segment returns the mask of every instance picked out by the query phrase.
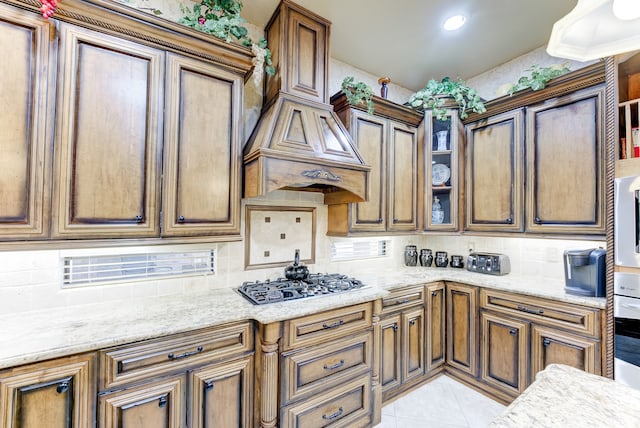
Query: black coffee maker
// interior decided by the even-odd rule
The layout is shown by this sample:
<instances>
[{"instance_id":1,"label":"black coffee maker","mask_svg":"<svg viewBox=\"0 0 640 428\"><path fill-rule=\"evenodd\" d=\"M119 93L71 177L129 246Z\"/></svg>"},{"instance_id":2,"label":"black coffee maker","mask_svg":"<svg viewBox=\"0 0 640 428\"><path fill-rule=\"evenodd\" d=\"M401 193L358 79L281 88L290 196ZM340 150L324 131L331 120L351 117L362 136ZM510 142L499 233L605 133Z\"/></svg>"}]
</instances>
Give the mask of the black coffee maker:
<instances>
[{"instance_id":1,"label":"black coffee maker","mask_svg":"<svg viewBox=\"0 0 640 428\"><path fill-rule=\"evenodd\" d=\"M606 250L601 248L594 249L574 250L565 250L564 255L565 281L565 292L569 294L591 297L606 297L605 278L605 266Z\"/></svg>"}]
</instances>

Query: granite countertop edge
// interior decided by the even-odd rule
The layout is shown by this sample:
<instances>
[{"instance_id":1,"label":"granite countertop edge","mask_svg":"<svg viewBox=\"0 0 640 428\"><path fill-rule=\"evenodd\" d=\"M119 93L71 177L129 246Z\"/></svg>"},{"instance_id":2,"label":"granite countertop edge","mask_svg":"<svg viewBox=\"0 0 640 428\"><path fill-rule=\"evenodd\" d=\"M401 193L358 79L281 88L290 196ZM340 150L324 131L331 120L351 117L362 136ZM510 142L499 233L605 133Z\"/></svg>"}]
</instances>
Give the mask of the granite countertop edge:
<instances>
[{"instance_id":1,"label":"granite countertop edge","mask_svg":"<svg viewBox=\"0 0 640 428\"><path fill-rule=\"evenodd\" d=\"M522 275L491 276L454 268L420 269L402 268L387 275L366 274L354 275L365 284L364 288L338 294L264 305L252 305L231 287L216 289L189 295L157 297L132 301L117 301L0 316L0 369L86 352L94 351L133 342L234 322L254 320L263 325L375 300L384 297L397 288L440 281L450 281L518 293L597 308L606 308L606 299L575 296L564 293L564 281L534 278Z\"/></svg>"}]
</instances>

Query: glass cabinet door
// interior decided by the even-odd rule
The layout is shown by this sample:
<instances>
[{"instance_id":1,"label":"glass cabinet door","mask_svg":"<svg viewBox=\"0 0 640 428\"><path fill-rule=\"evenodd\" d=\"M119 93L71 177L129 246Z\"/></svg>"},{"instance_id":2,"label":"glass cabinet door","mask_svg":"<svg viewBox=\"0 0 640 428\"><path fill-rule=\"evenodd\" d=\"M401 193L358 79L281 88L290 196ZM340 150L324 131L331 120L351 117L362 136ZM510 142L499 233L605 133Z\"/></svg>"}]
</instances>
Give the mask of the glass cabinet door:
<instances>
[{"instance_id":1,"label":"glass cabinet door","mask_svg":"<svg viewBox=\"0 0 640 428\"><path fill-rule=\"evenodd\" d=\"M460 129L460 124L457 114L457 110L448 110L446 118L442 120L435 118L430 110L425 112L425 136L424 140L425 172L424 180L425 198L424 224L426 230L456 230L458 226L458 148Z\"/></svg>"}]
</instances>

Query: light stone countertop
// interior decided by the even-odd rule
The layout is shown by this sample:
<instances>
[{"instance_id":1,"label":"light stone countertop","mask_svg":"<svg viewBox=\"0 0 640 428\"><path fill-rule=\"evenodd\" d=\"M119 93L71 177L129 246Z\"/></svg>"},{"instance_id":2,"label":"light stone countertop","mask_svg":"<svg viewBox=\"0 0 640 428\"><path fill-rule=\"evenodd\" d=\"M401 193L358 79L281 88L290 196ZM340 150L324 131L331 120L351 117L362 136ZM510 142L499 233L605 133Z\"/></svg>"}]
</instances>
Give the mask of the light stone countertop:
<instances>
[{"instance_id":1,"label":"light stone countertop","mask_svg":"<svg viewBox=\"0 0 640 428\"><path fill-rule=\"evenodd\" d=\"M403 286L423 284L441 280L454 281L479 286L505 290L604 309L606 302L604 298L589 298L566 295L564 291L564 281L544 280L515 275L495 276L469 272L463 269L443 268L402 268L392 273L352 275L363 281L366 286L361 289L343 293L265 305L253 305L236 292L232 287L212 290L206 293L178 296L172 296L132 301L109 302L0 316L0 368L4 368L82 352L91 351L122 344L242 320L254 320L266 324L378 299L388 294L390 290Z\"/></svg>"},{"instance_id":2,"label":"light stone countertop","mask_svg":"<svg viewBox=\"0 0 640 428\"><path fill-rule=\"evenodd\" d=\"M587 373L581 370L564 365L552 364L537 374L535 381L517 398L490 424L489 428L518 428L525 427L548 428L574 428L597 427L636 428L640 426L640 391L636 390L607 378Z\"/></svg>"}]
</instances>

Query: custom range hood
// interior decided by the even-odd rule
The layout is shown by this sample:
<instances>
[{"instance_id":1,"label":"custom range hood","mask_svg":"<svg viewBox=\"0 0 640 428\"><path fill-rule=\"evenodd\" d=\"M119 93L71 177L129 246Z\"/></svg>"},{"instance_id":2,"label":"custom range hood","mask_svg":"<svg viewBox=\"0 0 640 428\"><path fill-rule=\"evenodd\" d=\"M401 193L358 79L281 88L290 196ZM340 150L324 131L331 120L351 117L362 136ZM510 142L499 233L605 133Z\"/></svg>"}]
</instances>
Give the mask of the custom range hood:
<instances>
[{"instance_id":1,"label":"custom range hood","mask_svg":"<svg viewBox=\"0 0 640 428\"><path fill-rule=\"evenodd\" d=\"M273 64L276 70L274 76L266 76L264 102L261 117L244 149L244 197L260 196L277 189L288 189L318 191L324 192L324 203L329 204L361 202L367 199L369 169L354 146L351 138L328 102L328 75L330 22L300 6L287 0L282 0L266 27L265 34L272 52Z\"/></svg>"}]
</instances>

